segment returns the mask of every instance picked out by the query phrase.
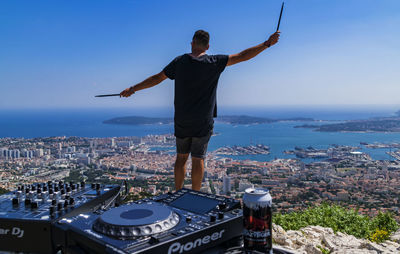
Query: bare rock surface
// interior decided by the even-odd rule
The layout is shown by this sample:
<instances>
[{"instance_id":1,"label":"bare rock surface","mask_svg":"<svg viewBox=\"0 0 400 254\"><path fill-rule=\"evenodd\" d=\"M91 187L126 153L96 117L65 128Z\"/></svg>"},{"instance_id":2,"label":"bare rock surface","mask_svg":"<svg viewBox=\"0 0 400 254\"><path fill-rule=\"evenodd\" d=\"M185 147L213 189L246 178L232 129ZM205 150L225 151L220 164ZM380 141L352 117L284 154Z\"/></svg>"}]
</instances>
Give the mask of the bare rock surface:
<instances>
[{"instance_id":1,"label":"bare rock surface","mask_svg":"<svg viewBox=\"0 0 400 254\"><path fill-rule=\"evenodd\" d=\"M285 231L281 226L273 224L273 239L274 245L278 245L295 253L304 254L322 254L326 253L335 254L375 254L400 253L400 230L393 234L390 241L389 240L378 244L365 239L360 239L344 233L338 232L335 234L331 228L326 228L319 226L308 226L297 231L291 230Z\"/></svg>"},{"instance_id":2,"label":"bare rock surface","mask_svg":"<svg viewBox=\"0 0 400 254\"><path fill-rule=\"evenodd\" d=\"M390 240L395 242L400 243L400 229L391 235Z\"/></svg>"}]
</instances>

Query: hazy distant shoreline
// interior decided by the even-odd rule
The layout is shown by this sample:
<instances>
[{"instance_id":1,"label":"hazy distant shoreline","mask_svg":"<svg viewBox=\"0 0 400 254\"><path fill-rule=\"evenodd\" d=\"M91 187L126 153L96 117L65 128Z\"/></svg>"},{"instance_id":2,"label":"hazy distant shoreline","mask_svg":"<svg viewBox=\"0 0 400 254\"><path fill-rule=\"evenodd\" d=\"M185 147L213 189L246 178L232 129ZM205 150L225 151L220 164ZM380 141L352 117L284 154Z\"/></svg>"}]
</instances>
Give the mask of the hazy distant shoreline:
<instances>
[{"instance_id":1,"label":"hazy distant shoreline","mask_svg":"<svg viewBox=\"0 0 400 254\"><path fill-rule=\"evenodd\" d=\"M375 118L363 120L356 120L346 121L342 123L335 123L318 125L306 124L301 125L297 126L294 126L294 128L305 128L312 129L319 132L336 132L359 133L389 133L393 132L397 133L400 132L400 117L387 117L385 118Z\"/></svg>"},{"instance_id":2,"label":"hazy distant shoreline","mask_svg":"<svg viewBox=\"0 0 400 254\"><path fill-rule=\"evenodd\" d=\"M262 124L268 123L272 123L286 121L292 121L311 122L316 121L312 118L308 118L300 117L280 119L276 119L261 117L257 117L245 115L228 115L224 116L220 116L214 120L217 122L237 125ZM154 117L132 116L127 116L125 117L118 117L103 121L104 124L134 125L157 124L173 124L173 118L163 117Z\"/></svg>"}]
</instances>

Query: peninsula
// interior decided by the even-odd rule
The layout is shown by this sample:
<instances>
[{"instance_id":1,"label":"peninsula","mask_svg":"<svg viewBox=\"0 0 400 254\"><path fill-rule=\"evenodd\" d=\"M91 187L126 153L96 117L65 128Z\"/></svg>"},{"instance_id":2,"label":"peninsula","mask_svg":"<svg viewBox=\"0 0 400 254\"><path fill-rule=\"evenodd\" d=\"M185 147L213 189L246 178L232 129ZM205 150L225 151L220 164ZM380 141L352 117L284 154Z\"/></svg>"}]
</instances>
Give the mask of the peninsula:
<instances>
[{"instance_id":1,"label":"peninsula","mask_svg":"<svg viewBox=\"0 0 400 254\"><path fill-rule=\"evenodd\" d=\"M295 126L295 128L308 128L312 129L316 131L325 132L400 132L400 117L389 117L387 118L375 118L364 120L356 120L348 121L341 123L328 124L318 125L312 125L306 124L298 126Z\"/></svg>"}]
</instances>

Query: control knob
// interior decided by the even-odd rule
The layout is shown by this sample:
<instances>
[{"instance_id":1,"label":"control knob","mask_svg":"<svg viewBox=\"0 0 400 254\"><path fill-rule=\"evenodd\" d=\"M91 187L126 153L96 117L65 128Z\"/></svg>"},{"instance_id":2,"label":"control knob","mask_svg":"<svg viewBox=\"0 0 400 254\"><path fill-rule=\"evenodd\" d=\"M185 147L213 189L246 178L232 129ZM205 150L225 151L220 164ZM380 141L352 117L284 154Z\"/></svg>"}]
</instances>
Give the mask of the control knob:
<instances>
[{"instance_id":1,"label":"control knob","mask_svg":"<svg viewBox=\"0 0 400 254\"><path fill-rule=\"evenodd\" d=\"M215 222L216 220L216 216L212 214L211 216L210 214L210 222Z\"/></svg>"},{"instance_id":2,"label":"control knob","mask_svg":"<svg viewBox=\"0 0 400 254\"><path fill-rule=\"evenodd\" d=\"M226 204L227 203L223 202L218 204L218 208L219 210L223 210L226 209Z\"/></svg>"},{"instance_id":3,"label":"control knob","mask_svg":"<svg viewBox=\"0 0 400 254\"><path fill-rule=\"evenodd\" d=\"M31 208L33 209L37 209L38 207L38 202L34 201L35 202L31 202Z\"/></svg>"},{"instance_id":4,"label":"control knob","mask_svg":"<svg viewBox=\"0 0 400 254\"><path fill-rule=\"evenodd\" d=\"M13 206L14 205L18 205L19 203L19 199L17 198L13 198L12 201Z\"/></svg>"}]
</instances>

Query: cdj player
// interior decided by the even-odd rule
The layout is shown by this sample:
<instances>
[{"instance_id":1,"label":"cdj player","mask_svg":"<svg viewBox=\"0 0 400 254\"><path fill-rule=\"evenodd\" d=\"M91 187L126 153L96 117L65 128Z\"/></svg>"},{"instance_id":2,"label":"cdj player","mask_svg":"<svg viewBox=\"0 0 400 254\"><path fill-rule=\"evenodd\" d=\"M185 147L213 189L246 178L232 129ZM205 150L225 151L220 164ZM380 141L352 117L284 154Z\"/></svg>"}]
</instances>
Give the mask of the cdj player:
<instances>
[{"instance_id":1,"label":"cdj player","mask_svg":"<svg viewBox=\"0 0 400 254\"><path fill-rule=\"evenodd\" d=\"M97 210L106 204L113 201L120 194L120 186L115 185L109 186L105 186L98 184L85 185L85 182L76 183L70 182L65 184L63 181L55 182L51 182L28 185L20 185L17 190L8 193L0 196L0 251L12 251L36 253L52 253L65 244L65 233L53 226L57 221L84 213L88 213Z\"/></svg>"},{"instance_id":2,"label":"cdj player","mask_svg":"<svg viewBox=\"0 0 400 254\"><path fill-rule=\"evenodd\" d=\"M205 250L241 236L242 232L242 212L239 201L227 198L186 189L182 189L174 193L170 193L138 201L114 208L106 209L99 209L93 212L84 212L61 219L55 224L55 228L65 233L66 242L63 250L67 253L166 253L170 254L195 253L204 253Z\"/></svg>"}]
</instances>

